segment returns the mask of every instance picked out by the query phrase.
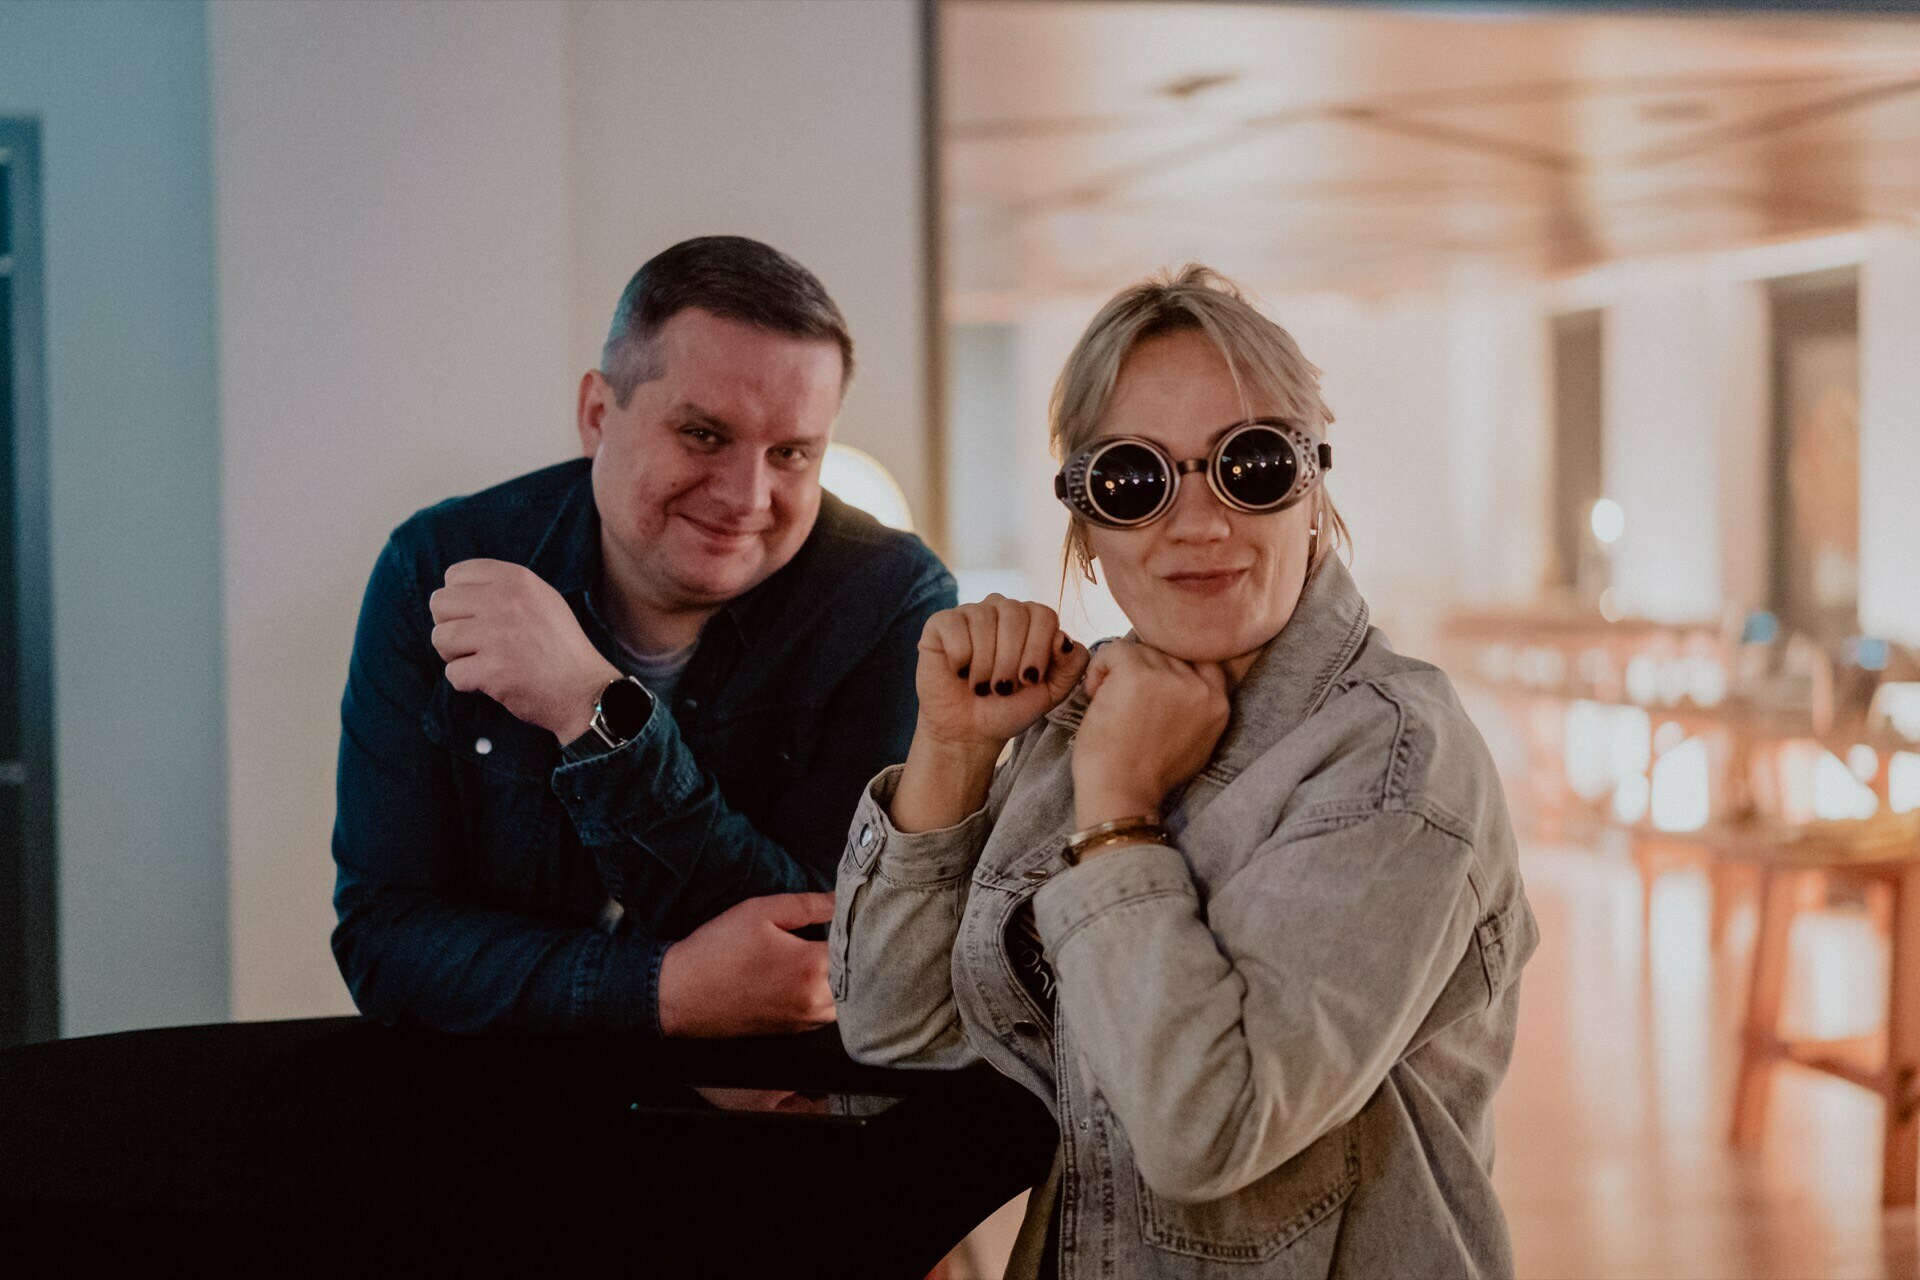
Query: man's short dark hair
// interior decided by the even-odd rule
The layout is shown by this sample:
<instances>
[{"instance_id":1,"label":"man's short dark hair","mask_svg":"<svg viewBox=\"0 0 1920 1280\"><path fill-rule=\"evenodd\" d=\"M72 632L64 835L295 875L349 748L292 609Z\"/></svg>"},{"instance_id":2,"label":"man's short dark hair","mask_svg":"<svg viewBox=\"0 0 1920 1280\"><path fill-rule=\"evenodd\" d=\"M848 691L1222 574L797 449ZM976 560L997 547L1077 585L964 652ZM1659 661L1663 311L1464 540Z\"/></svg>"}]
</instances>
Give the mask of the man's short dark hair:
<instances>
[{"instance_id":1,"label":"man's short dark hair","mask_svg":"<svg viewBox=\"0 0 1920 1280\"><path fill-rule=\"evenodd\" d=\"M682 241L650 259L634 274L620 297L601 357L601 368L622 408L637 384L663 375L654 341L662 325L688 307L795 338L836 342L842 355L842 394L854 373L853 342L843 316L817 277L794 259L761 242L739 236L707 236Z\"/></svg>"}]
</instances>

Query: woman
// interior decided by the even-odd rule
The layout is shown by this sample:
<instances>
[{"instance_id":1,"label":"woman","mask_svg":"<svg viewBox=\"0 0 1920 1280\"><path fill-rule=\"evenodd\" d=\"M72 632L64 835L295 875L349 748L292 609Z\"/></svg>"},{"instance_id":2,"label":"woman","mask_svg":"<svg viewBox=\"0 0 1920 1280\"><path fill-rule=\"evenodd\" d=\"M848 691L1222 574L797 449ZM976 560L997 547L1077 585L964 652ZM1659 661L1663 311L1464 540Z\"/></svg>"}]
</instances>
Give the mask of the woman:
<instances>
[{"instance_id":1,"label":"woman","mask_svg":"<svg viewBox=\"0 0 1920 1280\"><path fill-rule=\"evenodd\" d=\"M885 1064L952 1068L984 1058L1052 1103L1063 1139L1054 1174L1036 1195L1015 1261L1030 1272L1067 1277L1486 1276L1512 1272L1506 1226L1491 1185L1491 1099L1511 1056L1520 969L1537 940L1493 763L1441 672L1390 650L1332 546L1344 533L1323 481L1331 461L1316 374L1289 337L1210 271L1197 267L1125 290L1097 315L1055 388L1051 426L1075 559L1101 570L1135 632L1090 654L1059 631L1053 610L997 597L932 617L919 644L919 720L907 762L876 777L855 819L840 876L829 958L843 1039L856 1059Z\"/></svg>"}]
</instances>

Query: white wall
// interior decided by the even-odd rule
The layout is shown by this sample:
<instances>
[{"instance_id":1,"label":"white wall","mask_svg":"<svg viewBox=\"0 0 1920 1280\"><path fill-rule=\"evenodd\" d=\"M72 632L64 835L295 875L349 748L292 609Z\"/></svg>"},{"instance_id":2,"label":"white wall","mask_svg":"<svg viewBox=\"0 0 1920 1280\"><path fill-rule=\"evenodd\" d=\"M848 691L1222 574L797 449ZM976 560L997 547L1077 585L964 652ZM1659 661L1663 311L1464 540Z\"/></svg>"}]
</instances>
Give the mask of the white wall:
<instances>
[{"instance_id":1,"label":"white wall","mask_svg":"<svg viewBox=\"0 0 1920 1280\"><path fill-rule=\"evenodd\" d=\"M1612 587L1616 607L1625 614L1680 621L1717 616L1721 601L1720 512L1716 482L1719 453L1718 386L1710 375L1717 363L1713 283L1698 262L1637 278L1607 310L1604 325L1604 493L1625 509L1625 531L1612 549Z\"/></svg>"},{"instance_id":2,"label":"white wall","mask_svg":"<svg viewBox=\"0 0 1920 1280\"><path fill-rule=\"evenodd\" d=\"M228 1009L226 759L220 594L212 205L204 19L199 4L15 2L0 5L0 114L38 117L41 139L52 596L61 1027L66 1036L223 1019Z\"/></svg>"},{"instance_id":3,"label":"white wall","mask_svg":"<svg viewBox=\"0 0 1920 1280\"><path fill-rule=\"evenodd\" d=\"M696 234L731 233L759 238L793 255L818 275L844 311L855 338L859 370L839 423L837 437L872 453L896 476L923 526L929 513L923 402L926 387L921 190L919 5L901 0L652 0L648 3L583 3L570 8L571 362L583 369L596 363L618 294L635 268L660 248Z\"/></svg>"},{"instance_id":4,"label":"white wall","mask_svg":"<svg viewBox=\"0 0 1920 1280\"><path fill-rule=\"evenodd\" d=\"M1860 604L1865 631L1920 646L1920 433L1920 236L1885 229L1871 234L1861 276L1861 459Z\"/></svg>"},{"instance_id":5,"label":"white wall","mask_svg":"<svg viewBox=\"0 0 1920 1280\"><path fill-rule=\"evenodd\" d=\"M217 156L233 903L234 1016L298 1016L350 1010L327 945L333 875L329 852L339 702L361 590L387 532L418 507L563 457L571 450L564 153L565 9L537 4L215 4L210 8Z\"/></svg>"},{"instance_id":6,"label":"white wall","mask_svg":"<svg viewBox=\"0 0 1920 1280\"><path fill-rule=\"evenodd\" d=\"M658 3L273 4L214 0L210 23L217 144L232 808L234 1012L239 1017L294 1016L349 1008L327 947L337 707L360 593L384 535L415 508L571 455L574 381L595 361L619 290L644 258L683 237L717 231L756 235L790 252L818 272L850 318L863 368L847 404L840 435L882 457L925 513L917 6L885 0L705 0Z\"/></svg>"}]
</instances>

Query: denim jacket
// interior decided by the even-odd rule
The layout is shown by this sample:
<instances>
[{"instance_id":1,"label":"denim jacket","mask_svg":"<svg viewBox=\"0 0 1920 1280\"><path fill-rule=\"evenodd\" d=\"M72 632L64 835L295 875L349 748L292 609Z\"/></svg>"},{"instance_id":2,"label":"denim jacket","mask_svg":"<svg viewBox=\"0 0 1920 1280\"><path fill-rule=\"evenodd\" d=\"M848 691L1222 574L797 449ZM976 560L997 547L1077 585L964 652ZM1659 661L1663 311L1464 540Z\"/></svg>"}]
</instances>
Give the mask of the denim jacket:
<instances>
[{"instance_id":1,"label":"denim jacket","mask_svg":"<svg viewBox=\"0 0 1920 1280\"><path fill-rule=\"evenodd\" d=\"M913 684L919 634L928 615L954 603L953 579L920 542L824 495L815 528L789 564L711 618L673 696L634 739L614 751L568 759L548 731L518 720L488 696L454 691L431 644L428 598L453 562L478 556L527 565L563 594L597 649L617 667L623 659L593 605L600 572L600 530L586 462L578 459L421 511L394 532L376 564L360 616L344 697L333 852L337 866L335 955L358 1007L370 1017L455 1031L658 1031L657 980L666 945L746 896L829 888L847 820L874 770L904 757L916 714Z\"/></svg>"},{"instance_id":2,"label":"denim jacket","mask_svg":"<svg viewBox=\"0 0 1920 1280\"><path fill-rule=\"evenodd\" d=\"M1012 744L983 808L949 829L904 835L887 818L898 770L876 777L853 822L840 873L829 960L842 1037L863 1062L953 1068L983 1058L1051 1103L1062 1134L1056 1209L1064 1278L1502 1276L1512 1272L1508 1232L1491 1184L1493 1096L1511 1057L1521 968L1537 942L1502 793L1485 746L1440 671L1392 652L1342 564L1329 559L1309 582L1294 616L1234 692L1231 721L1211 760L1166 815L1173 843L1122 847L1069 868L1060 852L1074 824L1070 749L1087 700L1079 690ZM1009 967L1007 933L1013 912L1030 898L1057 983L1054 1010L1037 1004Z\"/></svg>"}]
</instances>

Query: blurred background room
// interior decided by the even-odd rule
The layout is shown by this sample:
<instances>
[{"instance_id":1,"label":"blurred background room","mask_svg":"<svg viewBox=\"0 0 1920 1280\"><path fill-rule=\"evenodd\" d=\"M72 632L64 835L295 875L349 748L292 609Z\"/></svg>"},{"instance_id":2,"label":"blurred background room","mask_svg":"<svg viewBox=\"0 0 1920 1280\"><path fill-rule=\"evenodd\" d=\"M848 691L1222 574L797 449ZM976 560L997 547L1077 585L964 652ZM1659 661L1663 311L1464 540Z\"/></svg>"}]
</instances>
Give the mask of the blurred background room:
<instances>
[{"instance_id":1,"label":"blurred background room","mask_svg":"<svg viewBox=\"0 0 1920 1280\"><path fill-rule=\"evenodd\" d=\"M719 231L763 238L814 268L847 313L861 356L828 486L922 535L956 570L964 600L994 591L1055 603L1082 639L1125 629L1099 585L1065 580L1045 425L1050 383L1098 303L1147 272L1200 260L1242 283L1322 370L1356 579L1395 646L1447 668L1502 766L1544 943L1529 967L1496 1169L1523 1277L1920 1276L1914 1214L1920 1108L1920 13L1900 4L1299 4L1086 0L13 0L0 5L0 426L0 1045L163 1025L351 1013L328 947L337 708L360 592L386 534L415 509L575 453L573 389L633 268L677 239ZM1010 1206L949 1261L951 1277L996 1274L1018 1216Z\"/></svg>"}]
</instances>

